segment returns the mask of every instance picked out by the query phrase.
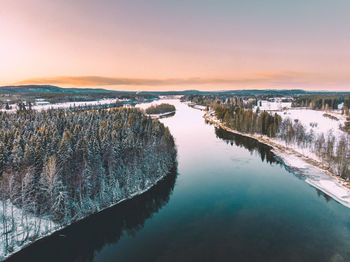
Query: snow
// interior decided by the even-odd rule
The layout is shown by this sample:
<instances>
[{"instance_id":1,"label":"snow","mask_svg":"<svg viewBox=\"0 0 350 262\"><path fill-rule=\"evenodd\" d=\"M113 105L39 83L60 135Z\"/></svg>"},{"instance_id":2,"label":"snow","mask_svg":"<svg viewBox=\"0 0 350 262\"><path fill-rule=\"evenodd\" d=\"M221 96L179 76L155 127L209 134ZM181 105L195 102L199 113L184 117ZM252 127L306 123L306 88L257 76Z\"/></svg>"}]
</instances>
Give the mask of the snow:
<instances>
[{"instance_id":1,"label":"snow","mask_svg":"<svg viewBox=\"0 0 350 262\"><path fill-rule=\"evenodd\" d=\"M315 134L319 134L323 133L325 137L330 130L336 137L338 137L345 133L339 129L339 126L344 124L346 117L338 113L330 111L328 112L324 111L320 111L308 109L288 109L288 110L277 112L283 119L289 118L293 121L296 119L298 119L302 125L303 124L307 131L309 133L312 129ZM333 116L339 119L338 121L331 119L322 115L326 113ZM317 125L312 125L317 122Z\"/></svg>"},{"instance_id":2,"label":"snow","mask_svg":"<svg viewBox=\"0 0 350 262\"><path fill-rule=\"evenodd\" d=\"M14 206L10 201L0 202L0 261L10 255L31 244L36 241L57 231L68 225L57 224L46 217L37 217ZM133 187L127 192L126 197L112 203L107 207L103 209L103 210L145 192L155 185L166 176L167 172L164 172L162 176L145 181L145 185L142 189L139 187ZM67 108L71 106L105 104L114 103L117 99L103 99L105 100L92 101L88 102L70 103L52 104L48 106L33 106L33 109L38 110L46 110L50 108ZM4 226L3 221L7 221L7 230ZM6 237L5 230L8 232L6 242ZM3 204L5 204L6 208L4 211ZM142 104L149 106L149 103ZM166 100L161 101L156 101L161 103Z\"/></svg>"},{"instance_id":3,"label":"snow","mask_svg":"<svg viewBox=\"0 0 350 262\"><path fill-rule=\"evenodd\" d=\"M3 204L0 200L0 208L1 220L3 220L3 214L8 218L8 225L11 225L12 223L9 216L12 208L13 209L14 219L14 228L7 231L11 231L11 235L7 236L10 238L9 243L11 240L12 250L6 252L5 240L5 236L4 232L3 223L0 223L0 234L1 238L0 247L0 261L5 258L14 253L22 249L38 240L55 232L69 225L62 225L56 224L50 220L45 218L39 218L32 215L26 214L20 209L14 206L8 201L6 202L7 206L5 214L3 208ZM167 173L164 173L163 175L155 179L154 181L148 180L145 183L145 188L143 189L138 188L133 192L131 191L127 197L121 199L117 202L113 203L99 211L98 213L109 208L134 197L142 194L149 190L165 177Z\"/></svg>"},{"instance_id":4,"label":"snow","mask_svg":"<svg viewBox=\"0 0 350 262\"><path fill-rule=\"evenodd\" d=\"M296 120L303 125L308 133L312 131L316 137L323 133L326 139L329 132L335 136L335 144L342 135L346 135L347 134L338 127L345 124L346 117L342 115L336 111L321 111L304 108L291 108L286 110L280 111L274 111L269 113L276 113L280 115L284 119L290 118L292 121ZM269 140L279 145L290 148L302 155L306 156L319 162L322 160L313 152L312 148L308 147L301 147L296 144L286 144L286 142L280 139L276 138L268 138L267 136L263 136L264 138ZM334 120L328 117L322 115L326 113L333 116L339 120Z\"/></svg>"},{"instance_id":5,"label":"snow","mask_svg":"<svg viewBox=\"0 0 350 262\"><path fill-rule=\"evenodd\" d=\"M139 103L134 106L137 108L139 108L144 110L150 106L159 105L163 103L170 103L175 100L177 100L182 96L160 96L161 99L155 100L154 100L151 102Z\"/></svg>"},{"instance_id":6,"label":"snow","mask_svg":"<svg viewBox=\"0 0 350 262\"><path fill-rule=\"evenodd\" d=\"M208 108L205 106L199 105L195 105L191 107L194 107L192 108L198 109L202 111L204 111Z\"/></svg>"},{"instance_id":7,"label":"snow","mask_svg":"<svg viewBox=\"0 0 350 262\"><path fill-rule=\"evenodd\" d=\"M244 136L251 137L258 140L260 142L273 147L272 152L283 161L286 167L294 173L303 177L307 183L317 188L343 205L350 208L350 189L344 186L345 182L333 176L327 171L307 162L306 159L316 160L316 162L321 163L317 156L313 153L310 148L301 148L296 145L286 144L285 142L279 139L273 139L265 136L242 133L228 128L224 128L231 132L240 134ZM218 125L222 127L224 126L218 124L221 122L217 120L212 110L205 115L206 120L208 118ZM311 114L315 112L322 113L321 117L324 112L314 111ZM307 114L306 120L311 115ZM332 120L328 118L324 121Z\"/></svg>"},{"instance_id":8,"label":"snow","mask_svg":"<svg viewBox=\"0 0 350 262\"><path fill-rule=\"evenodd\" d=\"M140 109L144 110L151 106L159 105L165 103L170 103L171 105L171 102L180 98L180 96L173 96L169 97L165 96L160 96L160 99L158 100L154 100L151 102L139 103L135 105L135 107ZM169 112L158 114L148 114L150 117L155 118L160 118L169 115L170 115L177 111L171 111L173 112Z\"/></svg>"},{"instance_id":9,"label":"snow","mask_svg":"<svg viewBox=\"0 0 350 262\"><path fill-rule=\"evenodd\" d=\"M3 206L4 203L0 201L0 212L1 216L0 231L1 240L0 247L0 261L6 256L19 250L25 246L29 244L34 240L37 240L47 235L60 228L61 227L50 220L45 218L39 218L27 213L23 212L23 210L16 207L12 205L10 201L6 201L6 208L4 213ZM7 221L7 233L8 243L10 250L6 250L6 237L4 225L3 221L5 218ZM14 216L13 227L12 225L11 214L13 211L13 218Z\"/></svg>"},{"instance_id":10,"label":"snow","mask_svg":"<svg viewBox=\"0 0 350 262\"><path fill-rule=\"evenodd\" d=\"M342 104L341 102L338 106L338 110L342 110L342 109L344 105L343 101Z\"/></svg>"},{"instance_id":11,"label":"snow","mask_svg":"<svg viewBox=\"0 0 350 262\"><path fill-rule=\"evenodd\" d=\"M128 101L130 100L113 98L114 99L105 99L90 101L67 102L63 103L49 104L45 104L33 105L31 109L39 111L44 110L53 109L66 108L83 106L100 105L112 104L120 101L120 102L124 101ZM9 113L15 113L17 109L17 105L11 105L13 109L8 110L4 109L0 109L0 111L5 111Z\"/></svg>"},{"instance_id":12,"label":"snow","mask_svg":"<svg viewBox=\"0 0 350 262\"><path fill-rule=\"evenodd\" d=\"M304 180L311 185L317 188L323 192L330 196L338 202L350 208L350 190L347 188L343 187L341 183L334 179L326 178L325 179L321 178L315 179L316 178L308 179Z\"/></svg>"},{"instance_id":13,"label":"snow","mask_svg":"<svg viewBox=\"0 0 350 262\"><path fill-rule=\"evenodd\" d=\"M168 112L157 114L146 114L152 118L159 118L167 116L169 116L175 113L177 111L170 111L172 112Z\"/></svg>"},{"instance_id":14,"label":"snow","mask_svg":"<svg viewBox=\"0 0 350 262\"><path fill-rule=\"evenodd\" d=\"M279 150L272 150L276 155L281 158L286 166L294 172L298 174L303 176L303 177L307 183L317 188L323 192L331 197L338 202L347 207L350 208L350 189L344 186L342 182L335 177L331 176L321 169L308 163L303 159L288 153L282 152Z\"/></svg>"},{"instance_id":15,"label":"snow","mask_svg":"<svg viewBox=\"0 0 350 262\"><path fill-rule=\"evenodd\" d=\"M256 111L257 107L259 107L259 110L262 111L266 110L267 111L272 111L281 110L284 108L291 108L292 102L271 101L270 101L269 101L262 100L258 101L258 106L255 106L253 110Z\"/></svg>"},{"instance_id":16,"label":"snow","mask_svg":"<svg viewBox=\"0 0 350 262\"><path fill-rule=\"evenodd\" d=\"M284 163L289 167L292 167L302 169L309 168L307 167L311 166L302 159L301 158L291 154L285 153L280 152L282 151L273 150L275 154L282 158Z\"/></svg>"},{"instance_id":17,"label":"snow","mask_svg":"<svg viewBox=\"0 0 350 262\"><path fill-rule=\"evenodd\" d=\"M306 162L303 158L304 157L314 160L320 163L322 163L321 159L316 155L310 147L303 148L295 144L286 144L285 142L279 139L273 139L269 138L270 140L277 144L291 149L302 155L300 157L290 154L284 154L278 151L277 155L281 157L286 165L294 169L296 168L302 175L306 177L306 182L322 191L340 203L350 208L350 189L344 187L343 182L336 178L329 175L326 171L321 169ZM303 126L306 128L307 132L313 131L316 136L317 136L323 133L326 137L330 132L335 136L335 140L338 141L341 136L347 134L338 128L345 123L345 117L334 111L319 111L308 109L290 109L282 112L276 112L284 119L288 117L293 121L297 118ZM324 116L325 113L336 117L340 120L334 120ZM316 123L318 125L309 125L312 123Z\"/></svg>"},{"instance_id":18,"label":"snow","mask_svg":"<svg viewBox=\"0 0 350 262\"><path fill-rule=\"evenodd\" d=\"M116 103L117 99L115 98L111 99L105 99L93 101L89 101L71 102L59 103L55 104L41 105L36 105L32 107L32 109L40 111L43 110L53 109L64 108L77 107L81 106L100 105L104 105L109 104Z\"/></svg>"}]
</instances>

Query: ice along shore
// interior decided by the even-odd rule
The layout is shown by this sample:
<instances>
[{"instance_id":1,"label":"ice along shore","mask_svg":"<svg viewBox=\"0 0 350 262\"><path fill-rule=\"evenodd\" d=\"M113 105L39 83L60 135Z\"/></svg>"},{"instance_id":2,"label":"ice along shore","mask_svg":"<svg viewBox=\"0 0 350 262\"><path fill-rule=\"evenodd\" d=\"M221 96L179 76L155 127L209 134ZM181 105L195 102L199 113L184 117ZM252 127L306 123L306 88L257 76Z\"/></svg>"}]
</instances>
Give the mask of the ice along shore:
<instances>
[{"instance_id":1,"label":"ice along shore","mask_svg":"<svg viewBox=\"0 0 350 262\"><path fill-rule=\"evenodd\" d=\"M278 143L264 136L244 133L232 129L225 126L210 113L206 112L203 117L210 123L227 131L237 134L255 139L261 143L272 147L272 151L284 164L288 169L303 177L307 183L320 190L341 204L349 208L350 208L350 189L345 186L345 181L341 178L322 168L322 164L314 159L308 157L297 152L293 149Z\"/></svg>"}]
</instances>

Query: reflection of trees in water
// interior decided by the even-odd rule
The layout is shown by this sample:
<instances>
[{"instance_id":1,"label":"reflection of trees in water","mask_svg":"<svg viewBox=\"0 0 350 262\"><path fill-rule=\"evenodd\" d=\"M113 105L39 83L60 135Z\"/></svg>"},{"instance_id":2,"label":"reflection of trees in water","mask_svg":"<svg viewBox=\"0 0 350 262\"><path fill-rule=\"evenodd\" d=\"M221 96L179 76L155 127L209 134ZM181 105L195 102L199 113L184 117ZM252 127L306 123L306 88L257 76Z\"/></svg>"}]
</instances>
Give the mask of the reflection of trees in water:
<instances>
[{"instance_id":1,"label":"reflection of trees in water","mask_svg":"<svg viewBox=\"0 0 350 262\"><path fill-rule=\"evenodd\" d=\"M297 169L290 168L282 163L284 162L280 160L271 151L271 147L263 144L254 139L229 132L221 128L215 128L215 133L217 137L223 140L227 143L232 145L234 144L239 147L243 147L249 150L252 155L256 151L264 162L265 159L269 164L276 163L281 164L288 172L293 174L300 179L305 180L305 176ZM315 188L318 196L324 198L328 203L332 198L323 192L316 188Z\"/></svg>"},{"instance_id":2,"label":"reflection of trees in water","mask_svg":"<svg viewBox=\"0 0 350 262\"><path fill-rule=\"evenodd\" d=\"M258 153L261 158L261 160L271 164L274 163L280 163L280 162L275 156L273 152L271 152L271 147L261 143L255 139L248 137L229 132L221 128L215 128L215 133L217 137L223 140L228 144L234 145L232 144L234 144L239 147L243 147L247 149L252 154L256 152Z\"/></svg>"},{"instance_id":3,"label":"reflection of trees in water","mask_svg":"<svg viewBox=\"0 0 350 262\"><path fill-rule=\"evenodd\" d=\"M332 198L317 188L315 188L318 196L321 197L322 197L327 201L325 202L330 202L328 201L332 200Z\"/></svg>"},{"instance_id":4,"label":"reflection of trees in water","mask_svg":"<svg viewBox=\"0 0 350 262\"><path fill-rule=\"evenodd\" d=\"M93 215L62 230L45 239L40 240L12 257L9 261L48 261L52 262L57 261L92 261L95 253L107 244L116 243L124 234L131 235L135 235L137 231L143 228L145 221L159 211L169 200L171 194L174 187L177 174L176 167L174 170L148 191L143 194L121 203L98 214Z\"/></svg>"}]
</instances>

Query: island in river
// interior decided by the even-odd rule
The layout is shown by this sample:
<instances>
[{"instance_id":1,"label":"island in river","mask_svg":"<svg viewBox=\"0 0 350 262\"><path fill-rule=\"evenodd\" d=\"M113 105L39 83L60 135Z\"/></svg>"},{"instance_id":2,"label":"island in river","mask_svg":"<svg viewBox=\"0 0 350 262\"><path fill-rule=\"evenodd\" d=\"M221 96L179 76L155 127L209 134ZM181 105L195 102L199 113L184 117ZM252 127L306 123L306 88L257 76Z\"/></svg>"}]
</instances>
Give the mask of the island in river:
<instances>
[{"instance_id":1,"label":"island in river","mask_svg":"<svg viewBox=\"0 0 350 262\"><path fill-rule=\"evenodd\" d=\"M146 114L147 114L153 118L159 118L172 116L175 114L176 110L175 106L167 103L162 103L160 104L151 105L145 109Z\"/></svg>"}]
</instances>

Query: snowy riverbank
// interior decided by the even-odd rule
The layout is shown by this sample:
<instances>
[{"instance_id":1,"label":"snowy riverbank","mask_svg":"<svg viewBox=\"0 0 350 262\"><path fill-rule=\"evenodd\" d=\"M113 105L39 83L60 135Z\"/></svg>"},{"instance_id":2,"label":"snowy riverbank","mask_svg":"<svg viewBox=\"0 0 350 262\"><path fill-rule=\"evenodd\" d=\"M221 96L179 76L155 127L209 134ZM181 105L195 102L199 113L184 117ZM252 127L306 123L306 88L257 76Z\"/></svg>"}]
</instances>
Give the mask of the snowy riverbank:
<instances>
[{"instance_id":1,"label":"snowy riverbank","mask_svg":"<svg viewBox=\"0 0 350 262\"><path fill-rule=\"evenodd\" d=\"M158 178L153 182L148 181L144 189L139 189L132 193L128 196L122 199L117 202L110 205L95 213L89 215L70 224L64 225L60 225L55 223L50 220L28 215L24 216L24 212L22 210L15 207L9 203L7 210L4 212L2 203L0 200L0 214L7 215L5 213L14 212L15 218L13 226L22 230L11 230L7 229L7 231L15 232L15 234L7 235L13 239L13 245L10 251L6 250L5 241L1 241L0 250L0 262L17 252L36 242L41 239L45 238L75 223L79 223L79 221L86 219L91 216L99 213L120 203L142 194L149 190L153 187L167 175L165 172L164 174ZM0 224L0 235L5 238L5 229ZM30 227L30 231L23 230L25 226Z\"/></svg>"},{"instance_id":2,"label":"snowy riverbank","mask_svg":"<svg viewBox=\"0 0 350 262\"><path fill-rule=\"evenodd\" d=\"M347 182L331 173L323 167L323 165L316 159L303 155L292 148L286 146L281 142L280 144L278 140L269 139L268 137L257 135L243 133L229 128L225 126L212 115L207 113L203 117L209 122L230 132L255 139L262 143L272 147L274 154L282 160L286 167L304 178L307 183L317 188L343 205L350 208L350 189L346 186Z\"/></svg>"},{"instance_id":3,"label":"snowy riverbank","mask_svg":"<svg viewBox=\"0 0 350 262\"><path fill-rule=\"evenodd\" d=\"M168 112L157 114L146 114L152 118L157 119L155 118L160 118L168 116L175 114L176 111L170 111L172 112Z\"/></svg>"},{"instance_id":4,"label":"snowy riverbank","mask_svg":"<svg viewBox=\"0 0 350 262\"><path fill-rule=\"evenodd\" d=\"M0 201L0 211L2 223L0 223L0 233L1 237L0 254L0 261L9 255L14 253L27 246L33 242L54 232L61 228L60 225L57 224L48 219L33 216L19 208L18 208L13 205L7 200L6 202Z\"/></svg>"}]
</instances>

